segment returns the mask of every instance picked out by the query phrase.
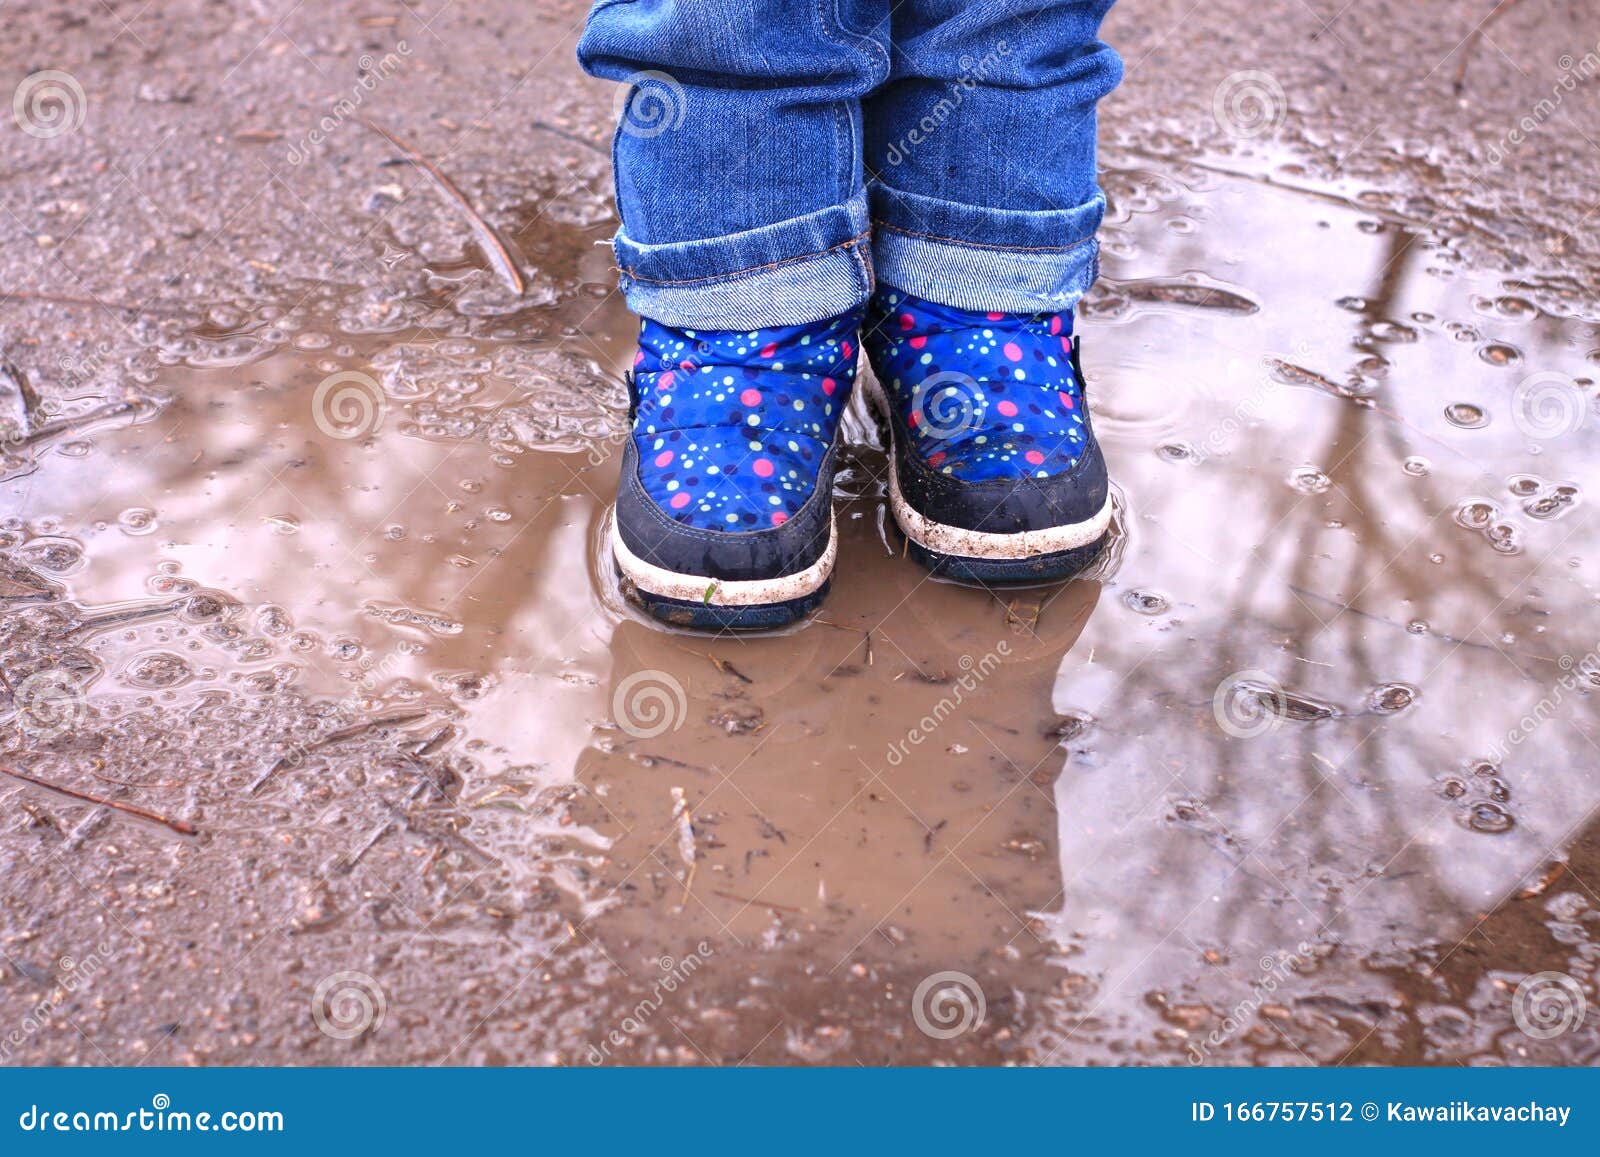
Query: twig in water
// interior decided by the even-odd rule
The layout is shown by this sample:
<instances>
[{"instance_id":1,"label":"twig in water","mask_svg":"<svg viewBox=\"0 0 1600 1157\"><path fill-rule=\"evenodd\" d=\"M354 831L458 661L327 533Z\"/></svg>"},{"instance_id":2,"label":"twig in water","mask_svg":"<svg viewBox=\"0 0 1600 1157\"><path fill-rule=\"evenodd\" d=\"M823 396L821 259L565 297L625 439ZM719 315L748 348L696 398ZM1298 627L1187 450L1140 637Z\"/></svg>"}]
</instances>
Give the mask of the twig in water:
<instances>
[{"instance_id":1,"label":"twig in water","mask_svg":"<svg viewBox=\"0 0 1600 1157\"><path fill-rule=\"evenodd\" d=\"M870 629L847 626L835 623L823 618L814 616L812 621L820 625L841 631L861 634L865 645L865 656L868 667L875 663Z\"/></svg>"},{"instance_id":2,"label":"twig in water","mask_svg":"<svg viewBox=\"0 0 1600 1157\"><path fill-rule=\"evenodd\" d=\"M79 801L113 809L142 819L162 825L179 834L186 835L197 835L197 830L185 821L172 819L154 812L131 805L99 797L35 778L8 767L0 766L0 773L11 777L23 783L60 794Z\"/></svg>"},{"instance_id":3,"label":"twig in water","mask_svg":"<svg viewBox=\"0 0 1600 1157\"><path fill-rule=\"evenodd\" d=\"M712 889L713 894L748 906L763 907L778 912L789 914L804 914L802 909L765 900L747 898L721 889Z\"/></svg>"},{"instance_id":4,"label":"twig in water","mask_svg":"<svg viewBox=\"0 0 1600 1157\"><path fill-rule=\"evenodd\" d=\"M307 754L374 730L382 730L407 724L427 717L430 713L426 711L412 711L375 719L333 732L304 750L303 754ZM295 757L286 756L279 759L252 782L247 789L247 795L255 795L259 790L273 775L296 762Z\"/></svg>"},{"instance_id":5,"label":"twig in water","mask_svg":"<svg viewBox=\"0 0 1600 1157\"><path fill-rule=\"evenodd\" d=\"M437 191L458 208L466 218L480 247L492 266L514 293L521 297L525 291L525 282L511 254L510 247L501 234L479 214L454 182L414 147L371 120L357 117L357 121L382 137L405 155L407 160L426 175Z\"/></svg>"},{"instance_id":6,"label":"twig in water","mask_svg":"<svg viewBox=\"0 0 1600 1157\"><path fill-rule=\"evenodd\" d=\"M753 680L738 669L730 662L719 657L709 652L695 650L674 644L681 650L688 654L707 659L720 673L731 676L746 684L753 684Z\"/></svg>"},{"instance_id":7,"label":"twig in water","mask_svg":"<svg viewBox=\"0 0 1600 1157\"><path fill-rule=\"evenodd\" d=\"M19 413L18 433L25 438L30 431L34 415L42 412L42 404L24 372L7 358L0 353L0 385L14 391L17 397Z\"/></svg>"},{"instance_id":8,"label":"twig in water","mask_svg":"<svg viewBox=\"0 0 1600 1157\"><path fill-rule=\"evenodd\" d=\"M42 425L20 440L18 444L25 447L31 446L63 434L73 433L93 424L137 412L137 406L131 402L119 402L103 405L80 415L60 419Z\"/></svg>"},{"instance_id":9,"label":"twig in water","mask_svg":"<svg viewBox=\"0 0 1600 1157\"><path fill-rule=\"evenodd\" d=\"M1500 0L1493 9L1472 31L1461 47L1461 56L1453 80L1453 91L1459 95L1464 89L1465 77L1468 66L1478 45L1484 37L1487 27L1501 17L1504 13L1521 1L1519 0Z\"/></svg>"}]
</instances>

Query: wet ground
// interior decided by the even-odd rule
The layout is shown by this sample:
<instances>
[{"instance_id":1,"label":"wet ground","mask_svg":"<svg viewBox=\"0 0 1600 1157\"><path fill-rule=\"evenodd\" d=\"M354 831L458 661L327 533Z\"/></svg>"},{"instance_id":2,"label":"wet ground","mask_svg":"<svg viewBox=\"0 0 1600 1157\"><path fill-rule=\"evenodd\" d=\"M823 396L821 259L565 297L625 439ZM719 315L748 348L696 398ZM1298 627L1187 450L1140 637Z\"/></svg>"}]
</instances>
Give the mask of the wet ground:
<instances>
[{"instance_id":1,"label":"wet ground","mask_svg":"<svg viewBox=\"0 0 1600 1157\"><path fill-rule=\"evenodd\" d=\"M1104 110L1105 278L1082 311L1091 400L1118 486L1117 539L1089 577L1063 587L993 593L929 580L885 523L882 454L869 424L852 414L837 587L820 619L775 638L668 634L626 605L603 550L631 323L611 290L605 144L612 95L572 65L578 5L116 5L7 13L6 84L46 68L70 74L62 132L6 131L0 157L0 422L0 672L0 1058L9 1063L1593 1063L1600 1054L1599 554L1590 499L1600 485L1600 287L1594 241L1599 23L1580 6L1528 0L1479 29L1489 4L1431 4L1426 28L1402 5L1146 3L1112 17L1130 79ZM510 293L463 211L354 112L411 142L499 232L527 284Z\"/></svg>"}]
</instances>

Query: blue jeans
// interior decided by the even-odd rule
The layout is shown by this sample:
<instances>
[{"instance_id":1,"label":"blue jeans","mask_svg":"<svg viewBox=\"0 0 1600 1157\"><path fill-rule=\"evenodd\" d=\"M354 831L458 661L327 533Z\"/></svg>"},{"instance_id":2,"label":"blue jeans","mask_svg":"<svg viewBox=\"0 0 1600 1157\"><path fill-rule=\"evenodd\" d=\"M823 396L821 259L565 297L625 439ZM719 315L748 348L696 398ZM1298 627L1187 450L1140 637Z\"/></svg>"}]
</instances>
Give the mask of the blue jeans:
<instances>
[{"instance_id":1,"label":"blue jeans","mask_svg":"<svg viewBox=\"0 0 1600 1157\"><path fill-rule=\"evenodd\" d=\"M578 46L579 60L590 74L622 82L613 155L621 227L614 244L623 289L634 312L672 326L730 330L800 324L841 314L868 298L877 279L928 300L969 310L1034 312L1070 310L1093 281L1099 264L1095 234L1106 205L1096 183L1096 105L1121 79L1121 60L1096 34L1113 0L597 0Z\"/></svg>"}]
</instances>

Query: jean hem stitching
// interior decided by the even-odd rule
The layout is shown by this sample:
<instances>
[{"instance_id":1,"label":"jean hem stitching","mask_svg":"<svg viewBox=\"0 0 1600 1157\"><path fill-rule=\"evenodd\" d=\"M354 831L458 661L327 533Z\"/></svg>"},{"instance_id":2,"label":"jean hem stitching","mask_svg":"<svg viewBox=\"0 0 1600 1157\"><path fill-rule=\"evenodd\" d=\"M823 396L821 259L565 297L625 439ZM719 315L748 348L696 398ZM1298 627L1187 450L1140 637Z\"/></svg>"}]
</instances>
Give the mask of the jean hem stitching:
<instances>
[{"instance_id":1,"label":"jean hem stitching","mask_svg":"<svg viewBox=\"0 0 1600 1157\"><path fill-rule=\"evenodd\" d=\"M872 222L875 228L926 241L990 251L1028 253L1068 253L1096 240L1093 234L1062 246L1022 246L991 244L918 231L895 225L875 217Z\"/></svg>"},{"instance_id":2,"label":"jean hem stitching","mask_svg":"<svg viewBox=\"0 0 1600 1157\"><path fill-rule=\"evenodd\" d=\"M619 265L619 271L631 281L646 285L684 286L717 284L800 262L812 260L843 249L860 246L871 238L870 229L828 248L726 273L686 279L666 279L645 277L636 273L632 268Z\"/></svg>"}]
</instances>

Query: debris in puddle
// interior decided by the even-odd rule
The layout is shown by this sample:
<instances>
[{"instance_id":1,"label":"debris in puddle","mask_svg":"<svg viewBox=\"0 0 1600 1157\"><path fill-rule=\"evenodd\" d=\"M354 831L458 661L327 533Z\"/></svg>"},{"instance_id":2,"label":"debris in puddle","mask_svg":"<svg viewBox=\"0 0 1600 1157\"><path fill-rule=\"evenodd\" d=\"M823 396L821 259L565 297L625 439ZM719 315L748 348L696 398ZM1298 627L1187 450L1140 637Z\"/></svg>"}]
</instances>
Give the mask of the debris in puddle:
<instances>
[{"instance_id":1,"label":"debris in puddle","mask_svg":"<svg viewBox=\"0 0 1600 1157\"><path fill-rule=\"evenodd\" d=\"M731 735L742 735L757 732L767 726L763 709L753 705L739 705L735 704L707 715L707 722L712 726L720 729Z\"/></svg>"},{"instance_id":2,"label":"debris in puddle","mask_svg":"<svg viewBox=\"0 0 1600 1157\"><path fill-rule=\"evenodd\" d=\"M435 189L465 217L480 248L496 272L515 295L522 296L526 290L526 284L508 243L496 229L481 216L451 179L415 148L369 118L355 117L356 121L382 137L402 153L409 162L426 176Z\"/></svg>"},{"instance_id":3,"label":"debris in puddle","mask_svg":"<svg viewBox=\"0 0 1600 1157\"><path fill-rule=\"evenodd\" d=\"M1007 625L1020 632L1035 632L1044 606L1043 599L1017 599L1008 604L1005 619Z\"/></svg>"},{"instance_id":4,"label":"debris in puddle","mask_svg":"<svg viewBox=\"0 0 1600 1157\"><path fill-rule=\"evenodd\" d=\"M161 825L181 835L190 836L198 835L197 829L186 821L173 819L143 808L83 792L39 779L6 766L0 766L0 773L26 784L83 802L110 809Z\"/></svg>"},{"instance_id":5,"label":"debris in puddle","mask_svg":"<svg viewBox=\"0 0 1600 1157\"><path fill-rule=\"evenodd\" d=\"M687 868L683 883L683 896L682 903L686 905L691 894L698 863L695 832L689 807L684 790L678 786L671 786L670 793L673 801L672 818L676 833L676 845L679 856Z\"/></svg>"},{"instance_id":6,"label":"debris in puddle","mask_svg":"<svg viewBox=\"0 0 1600 1157\"><path fill-rule=\"evenodd\" d=\"M280 771L297 765L309 754L370 732L382 734L390 729L405 726L430 716L432 712L425 710L418 710L381 717L343 728L298 749L293 754L282 757L259 775L247 788L246 795L256 795L265 783Z\"/></svg>"},{"instance_id":7,"label":"debris in puddle","mask_svg":"<svg viewBox=\"0 0 1600 1157\"><path fill-rule=\"evenodd\" d=\"M719 889L712 889L712 894L751 907L766 908L778 913L799 915L803 913L803 909L774 902L769 900L749 898L727 891Z\"/></svg>"},{"instance_id":8,"label":"debris in puddle","mask_svg":"<svg viewBox=\"0 0 1600 1157\"><path fill-rule=\"evenodd\" d=\"M1568 864L1565 860L1557 860L1547 866L1515 895L1517 899L1530 899L1541 895L1558 879L1566 873Z\"/></svg>"},{"instance_id":9,"label":"debris in puddle","mask_svg":"<svg viewBox=\"0 0 1600 1157\"><path fill-rule=\"evenodd\" d=\"M705 659L711 663L718 672L732 677L745 684L753 684L754 680L747 676L730 662L710 652L697 650L679 645L678 649L688 654Z\"/></svg>"}]
</instances>

